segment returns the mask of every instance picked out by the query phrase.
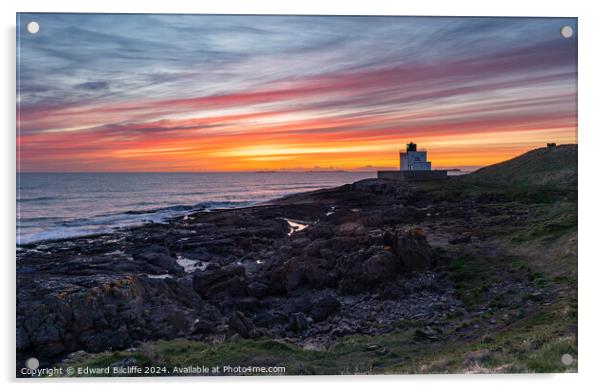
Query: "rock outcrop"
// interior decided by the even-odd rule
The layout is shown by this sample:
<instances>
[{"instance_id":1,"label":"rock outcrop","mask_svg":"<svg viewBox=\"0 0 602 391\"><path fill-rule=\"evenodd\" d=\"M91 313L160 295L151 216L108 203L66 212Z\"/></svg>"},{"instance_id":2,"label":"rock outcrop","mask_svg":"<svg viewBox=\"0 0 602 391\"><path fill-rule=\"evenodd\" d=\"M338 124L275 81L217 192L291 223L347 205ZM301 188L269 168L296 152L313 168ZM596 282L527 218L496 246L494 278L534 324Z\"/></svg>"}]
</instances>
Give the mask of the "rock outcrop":
<instances>
[{"instance_id":1,"label":"rock outcrop","mask_svg":"<svg viewBox=\"0 0 602 391\"><path fill-rule=\"evenodd\" d=\"M17 348L22 356L33 355L50 363L75 350L95 352L128 348L137 341L183 337L209 340L220 335L253 338L264 336L302 340L323 335L326 341L358 330L347 325L351 310L354 318L371 317L371 312L355 306L366 301L366 297L420 277L410 273L430 271L433 264L431 252L423 230L403 228L412 212L392 205L405 203L412 190L360 184L276 201L271 205L240 209L198 213L175 219L166 224L150 224L102 235L26 245L18 251ZM292 231L286 219L308 222L307 228ZM391 317L400 315L393 311Z\"/></svg>"}]
</instances>

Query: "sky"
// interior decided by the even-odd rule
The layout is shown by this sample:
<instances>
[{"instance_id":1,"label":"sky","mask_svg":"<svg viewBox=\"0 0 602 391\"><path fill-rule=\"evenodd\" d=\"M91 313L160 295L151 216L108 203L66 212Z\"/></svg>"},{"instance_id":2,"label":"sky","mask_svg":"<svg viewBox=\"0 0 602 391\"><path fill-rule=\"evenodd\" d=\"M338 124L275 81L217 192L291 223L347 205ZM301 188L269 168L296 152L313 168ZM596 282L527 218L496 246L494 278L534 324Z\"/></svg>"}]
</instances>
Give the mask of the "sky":
<instances>
[{"instance_id":1,"label":"sky","mask_svg":"<svg viewBox=\"0 0 602 391\"><path fill-rule=\"evenodd\" d=\"M398 167L398 151L411 141L426 149L434 168L482 166L502 161L549 142L577 143L577 37L562 38L559 28L568 24L577 32L576 19L526 18L338 17L296 16L51 14L19 14L17 22L17 151L19 172L206 171L288 170L325 169L364 170ZM26 24L34 19L41 26L38 34L28 34Z\"/></svg>"}]
</instances>

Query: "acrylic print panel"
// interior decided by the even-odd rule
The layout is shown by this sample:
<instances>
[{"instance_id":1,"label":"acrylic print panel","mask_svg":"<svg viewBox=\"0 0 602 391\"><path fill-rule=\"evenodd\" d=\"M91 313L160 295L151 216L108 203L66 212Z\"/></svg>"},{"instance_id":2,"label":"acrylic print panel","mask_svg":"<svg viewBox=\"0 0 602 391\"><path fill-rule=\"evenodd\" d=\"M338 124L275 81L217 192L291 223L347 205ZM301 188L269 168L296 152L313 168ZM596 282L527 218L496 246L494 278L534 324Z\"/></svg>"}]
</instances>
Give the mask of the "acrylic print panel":
<instances>
[{"instance_id":1,"label":"acrylic print panel","mask_svg":"<svg viewBox=\"0 0 602 391\"><path fill-rule=\"evenodd\" d=\"M577 19L567 18L392 17L79 14L17 14L17 316L16 376L131 376L573 372L577 370L577 73Z\"/></svg>"}]
</instances>

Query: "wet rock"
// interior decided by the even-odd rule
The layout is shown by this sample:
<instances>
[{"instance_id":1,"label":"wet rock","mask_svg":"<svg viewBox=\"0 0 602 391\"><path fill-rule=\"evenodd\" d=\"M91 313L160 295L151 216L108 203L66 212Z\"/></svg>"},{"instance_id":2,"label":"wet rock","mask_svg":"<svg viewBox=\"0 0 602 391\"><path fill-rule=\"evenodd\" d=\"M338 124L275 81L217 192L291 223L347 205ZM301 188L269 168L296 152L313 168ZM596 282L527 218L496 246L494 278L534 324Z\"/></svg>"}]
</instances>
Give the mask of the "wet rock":
<instances>
[{"instance_id":1,"label":"wet rock","mask_svg":"<svg viewBox=\"0 0 602 391\"><path fill-rule=\"evenodd\" d=\"M207 262L211 260L212 256L210 253L203 248L196 248L189 250L182 253L182 256L185 258L197 260L201 262Z\"/></svg>"},{"instance_id":2,"label":"wet rock","mask_svg":"<svg viewBox=\"0 0 602 391\"><path fill-rule=\"evenodd\" d=\"M134 255L134 259L140 260L163 269L169 273L179 275L183 275L184 271L182 267L178 265L176 259L170 256L168 251L166 248L156 245L152 245L143 249Z\"/></svg>"}]
</instances>

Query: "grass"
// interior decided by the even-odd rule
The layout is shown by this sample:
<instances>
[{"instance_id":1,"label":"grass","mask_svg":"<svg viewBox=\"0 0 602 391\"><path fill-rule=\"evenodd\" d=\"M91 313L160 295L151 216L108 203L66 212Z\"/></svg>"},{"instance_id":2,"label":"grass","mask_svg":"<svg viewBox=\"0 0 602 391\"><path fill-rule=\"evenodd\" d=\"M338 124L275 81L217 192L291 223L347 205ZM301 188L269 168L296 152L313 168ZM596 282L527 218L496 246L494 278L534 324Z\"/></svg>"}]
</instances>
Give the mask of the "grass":
<instances>
[{"instance_id":1,"label":"grass","mask_svg":"<svg viewBox=\"0 0 602 391\"><path fill-rule=\"evenodd\" d=\"M541 185L552 184L559 186L575 186L577 181L577 158L578 148L576 144L560 145L554 148L539 148L504 162L485 167L467 176L462 180L471 181L479 181L491 183L503 183L507 185L528 184L537 184Z\"/></svg>"},{"instance_id":2,"label":"grass","mask_svg":"<svg viewBox=\"0 0 602 391\"><path fill-rule=\"evenodd\" d=\"M416 182L415 186L430 196L435 202L442 201L456 201L469 198L477 199L484 195L490 196L500 202L505 203L513 202L527 204L548 204L558 202L566 202L574 204L577 199L577 188L551 185L514 185L510 186L502 183L485 183L466 179L462 177L453 177L443 181L434 181Z\"/></svg>"},{"instance_id":3,"label":"grass","mask_svg":"<svg viewBox=\"0 0 602 391\"><path fill-rule=\"evenodd\" d=\"M411 363L400 363L384 369L386 373L456 373L477 371L486 373L493 372L573 372L577 370L577 351L576 338L566 328L572 323L570 316L558 317L558 308L545 310L530 316L508 327L488 332L469 341L460 341L428 347L420 354L413 357ZM562 363L560 357L567 352L576 359L568 367Z\"/></svg>"}]
</instances>

